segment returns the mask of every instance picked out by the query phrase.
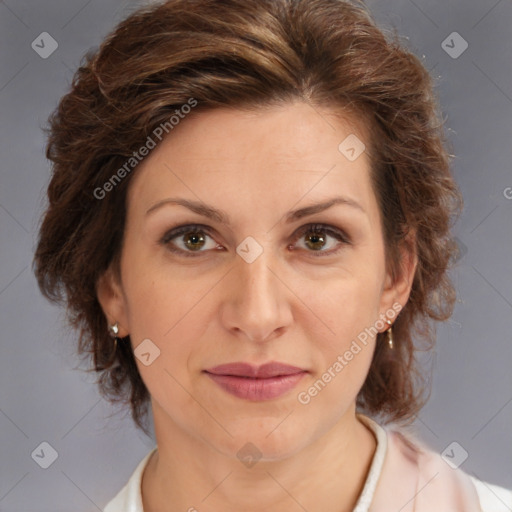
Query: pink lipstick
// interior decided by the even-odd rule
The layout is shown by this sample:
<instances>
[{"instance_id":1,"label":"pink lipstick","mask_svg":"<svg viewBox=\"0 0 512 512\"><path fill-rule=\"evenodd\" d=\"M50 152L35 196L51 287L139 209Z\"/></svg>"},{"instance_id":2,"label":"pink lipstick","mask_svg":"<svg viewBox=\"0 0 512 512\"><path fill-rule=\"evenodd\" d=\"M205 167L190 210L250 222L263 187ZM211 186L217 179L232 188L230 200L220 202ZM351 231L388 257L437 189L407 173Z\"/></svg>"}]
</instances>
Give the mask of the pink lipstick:
<instances>
[{"instance_id":1,"label":"pink lipstick","mask_svg":"<svg viewBox=\"0 0 512 512\"><path fill-rule=\"evenodd\" d=\"M307 371L301 368L277 362L272 362L259 366L254 366L247 363L237 362L217 366L205 370L206 374L215 382L227 392L239 398L255 401L269 400L281 396L296 386Z\"/></svg>"}]
</instances>

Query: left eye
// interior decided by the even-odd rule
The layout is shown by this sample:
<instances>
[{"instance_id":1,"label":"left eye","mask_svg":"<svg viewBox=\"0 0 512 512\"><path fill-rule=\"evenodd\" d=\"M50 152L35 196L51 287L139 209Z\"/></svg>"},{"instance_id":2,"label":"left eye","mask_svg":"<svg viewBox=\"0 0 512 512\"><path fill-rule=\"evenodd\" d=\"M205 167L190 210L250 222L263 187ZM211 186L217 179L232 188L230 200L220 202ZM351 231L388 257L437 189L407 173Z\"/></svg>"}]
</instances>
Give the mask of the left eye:
<instances>
[{"instance_id":1,"label":"left eye","mask_svg":"<svg viewBox=\"0 0 512 512\"><path fill-rule=\"evenodd\" d=\"M348 236L336 228L321 224L311 224L301 227L295 238L296 239L300 239L305 236L305 248L313 250L307 252L314 252L313 256L321 256L327 254L332 254L338 252L342 246L350 243ZM329 244L328 240L329 238L337 240L339 243L332 242ZM328 250L324 250L326 246Z\"/></svg>"},{"instance_id":2,"label":"left eye","mask_svg":"<svg viewBox=\"0 0 512 512\"><path fill-rule=\"evenodd\" d=\"M185 225L172 230L165 234L161 241L161 243L167 246L173 252L187 257L194 256L212 249L221 248L208 233L210 229L206 226L200 225ZM311 252L313 256L319 256L336 253L345 245L350 244L350 240L346 234L336 228L327 225L319 224L309 224L300 228L293 237L294 242L304 237L304 244L301 248ZM329 242L330 238L338 241L338 243L333 241Z\"/></svg>"}]
</instances>

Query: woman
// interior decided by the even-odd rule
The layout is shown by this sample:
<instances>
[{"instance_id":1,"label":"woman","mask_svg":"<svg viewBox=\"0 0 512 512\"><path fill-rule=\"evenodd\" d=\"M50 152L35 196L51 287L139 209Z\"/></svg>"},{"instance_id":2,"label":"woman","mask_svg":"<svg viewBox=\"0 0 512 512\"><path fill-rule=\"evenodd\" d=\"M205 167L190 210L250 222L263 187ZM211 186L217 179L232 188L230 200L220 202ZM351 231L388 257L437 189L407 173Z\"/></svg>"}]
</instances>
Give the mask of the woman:
<instances>
[{"instance_id":1,"label":"woman","mask_svg":"<svg viewBox=\"0 0 512 512\"><path fill-rule=\"evenodd\" d=\"M451 224L460 207L460 195L450 173L449 158L430 77L418 59L378 29L364 7L337 0L171 0L133 13L88 57L52 118L47 153L55 169L48 190L49 206L42 225L34 264L40 287L49 299L64 301L80 334L79 351L91 354L104 396L129 403L135 423L147 433L148 404L153 417L157 447L142 460L127 484L107 506L105 512L307 510L338 511L498 511L512 507L512 492L474 479L404 431L424 402L424 387L414 357L417 348L433 345L432 321L450 318L455 293L446 273L455 251L450 235Z\"/></svg>"}]
</instances>

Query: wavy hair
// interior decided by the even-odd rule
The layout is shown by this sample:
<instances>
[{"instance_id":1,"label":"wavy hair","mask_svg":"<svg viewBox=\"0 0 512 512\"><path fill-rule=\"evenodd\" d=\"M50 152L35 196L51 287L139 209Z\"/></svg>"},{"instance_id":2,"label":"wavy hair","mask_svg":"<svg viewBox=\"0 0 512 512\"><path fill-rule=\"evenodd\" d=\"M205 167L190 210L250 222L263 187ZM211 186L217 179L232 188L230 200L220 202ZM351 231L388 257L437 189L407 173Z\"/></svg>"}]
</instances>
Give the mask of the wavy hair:
<instances>
[{"instance_id":1,"label":"wavy hair","mask_svg":"<svg viewBox=\"0 0 512 512\"><path fill-rule=\"evenodd\" d=\"M53 166L48 192L48 206L42 221L33 267L42 293L52 301L66 304L70 324L79 331L78 353L90 357L102 396L129 405L135 424L147 433L145 422L150 395L138 372L130 343L118 343L115 353L96 291L97 281L111 264L118 272L126 209L126 192L136 168L99 201L93 191L104 185L161 124L193 97L197 102L194 112L224 107L257 109L298 100L362 120L370 135L369 152L372 182L380 209L388 268L396 275L400 272L400 249L404 244L417 253L418 261L410 297L393 325L395 350L386 350L385 334L379 334L370 370L357 398L358 408L389 421L409 421L424 403L426 373L415 358L422 339L430 349L434 343L433 320L442 321L451 315L456 295L447 273L457 249L449 233L463 201L450 172L450 158L432 78L422 63L392 32L379 28L363 2L336 0L169 0L134 11L105 38L99 48L85 55L68 91L50 117L46 153Z\"/></svg>"}]
</instances>

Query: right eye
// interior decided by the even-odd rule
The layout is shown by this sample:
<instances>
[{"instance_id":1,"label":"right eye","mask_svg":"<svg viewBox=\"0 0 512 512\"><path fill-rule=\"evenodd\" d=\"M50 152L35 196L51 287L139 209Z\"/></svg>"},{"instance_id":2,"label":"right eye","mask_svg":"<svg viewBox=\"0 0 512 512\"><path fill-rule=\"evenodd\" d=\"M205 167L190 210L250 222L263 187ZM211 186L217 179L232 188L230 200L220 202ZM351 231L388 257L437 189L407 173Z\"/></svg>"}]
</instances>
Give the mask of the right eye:
<instances>
[{"instance_id":1,"label":"right eye","mask_svg":"<svg viewBox=\"0 0 512 512\"><path fill-rule=\"evenodd\" d=\"M187 257L195 257L209 250L221 247L214 242L210 234L208 234L209 228L206 226L193 224L176 227L172 229L165 234L161 240L161 243L168 247L171 252ZM208 247L208 239L211 240Z\"/></svg>"}]
</instances>

